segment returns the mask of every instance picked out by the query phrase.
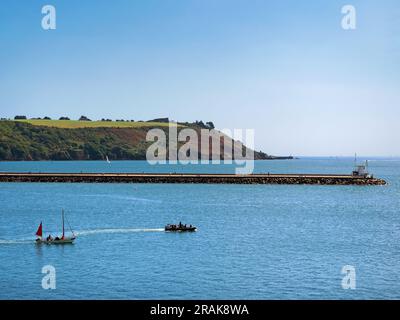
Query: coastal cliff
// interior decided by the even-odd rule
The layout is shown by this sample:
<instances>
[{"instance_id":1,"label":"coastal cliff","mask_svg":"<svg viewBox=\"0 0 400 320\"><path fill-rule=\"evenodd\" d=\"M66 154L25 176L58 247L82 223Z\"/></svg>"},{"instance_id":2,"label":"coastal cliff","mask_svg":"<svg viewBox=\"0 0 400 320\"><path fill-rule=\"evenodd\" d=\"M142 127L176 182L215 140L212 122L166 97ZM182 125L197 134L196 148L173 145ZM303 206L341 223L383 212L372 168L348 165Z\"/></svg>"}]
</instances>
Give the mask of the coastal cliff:
<instances>
[{"instance_id":1,"label":"coastal cliff","mask_svg":"<svg viewBox=\"0 0 400 320\"><path fill-rule=\"evenodd\" d=\"M149 122L131 122L99 121L95 122L87 121L39 120L18 121L4 120L0 121L0 161L61 160L103 160L107 157L111 160L146 160L146 151L151 142L145 141L148 130L155 128L163 129L168 136L168 122L162 121L157 122L156 119ZM184 128L191 128L199 132L204 128L203 123L177 123L178 131ZM275 157L260 151L254 153L255 160L291 159L293 157ZM220 158L223 159L223 151ZM210 148L210 158L212 157ZM223 144L220 149L223 150ZM198 156L200 160L201 153Z\"/></svg>"}]
</instances>

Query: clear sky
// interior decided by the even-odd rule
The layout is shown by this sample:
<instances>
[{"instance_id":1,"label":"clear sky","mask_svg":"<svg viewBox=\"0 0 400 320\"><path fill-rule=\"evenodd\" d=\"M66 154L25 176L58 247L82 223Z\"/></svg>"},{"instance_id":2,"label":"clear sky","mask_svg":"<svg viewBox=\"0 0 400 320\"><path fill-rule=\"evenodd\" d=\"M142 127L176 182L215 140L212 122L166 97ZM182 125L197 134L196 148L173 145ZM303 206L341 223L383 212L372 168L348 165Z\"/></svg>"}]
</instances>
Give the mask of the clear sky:
<instances>
[{"instance_id":1,"label":"clear sky","mask_svg":"<svg viewBox=\"0 0 400 320\"><path fill-rule=\"evenodd\" d=\"M94 119L105 117L145 120L157 117L169 117L177 121L212 120L218 128L254 128L256 148L277 155L349 155L400 156L400 2L396 0L296 1L282 0L83 0L48 0L44 1L2 0L0 4L0 117L12 117L17 114L33 117L57 117L65 115L76 118L83 114ZM54 5L57 11L57 29L46 31L41 28L41 7L46 4ZM343 30L341 26L341 7L346 4L354 5L357 15L357 30Z\"/></svg>"}]
</instances>

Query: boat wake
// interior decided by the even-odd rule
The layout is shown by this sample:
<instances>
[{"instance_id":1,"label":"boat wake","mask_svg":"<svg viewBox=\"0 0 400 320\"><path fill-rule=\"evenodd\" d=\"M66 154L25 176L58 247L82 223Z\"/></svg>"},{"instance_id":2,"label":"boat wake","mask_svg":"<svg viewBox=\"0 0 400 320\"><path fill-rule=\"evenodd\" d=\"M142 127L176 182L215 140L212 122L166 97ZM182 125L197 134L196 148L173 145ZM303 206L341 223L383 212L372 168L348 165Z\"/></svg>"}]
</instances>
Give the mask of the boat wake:
<instances>
[{"instance_id":1,"label":"boat wake","mask_svg":"<svg viewBox=\"0 0 400 320\"><path fill-rule=\"evenodd\" d=\"M108 198L120 200L135 201L142 202L161 203L163 202L160 200L150 199L146 198L142 198L134 196L129 196L115 195L95 194L83 194L82 197L103 198L107 197Z\"/></svg>"},{"instance_id":2,"label":"boat wake","mask_svg":"<svg viewBox=\"0 0 400 320\"><path fill-rule=\"evenodd\" d=\"M125 233L146 232L160 232L164 231L164 228L119 228L117 229L101 229L85 230L77 231L74 233L78 236L84 236L96 234L104 234L121 233Z\"/></svg>"},{"instance_id":3,"label":"boat wake","mask_svg":"<svg viewBox=\"0 0 400 320\"><path fill-rule=\"evenodd\" d=\"M0 239L0 245L4 245L21 244L33 244L31 243L35 240L33 239L28 239L12 240L5 240Z\"/></svg>"}]
</instances>

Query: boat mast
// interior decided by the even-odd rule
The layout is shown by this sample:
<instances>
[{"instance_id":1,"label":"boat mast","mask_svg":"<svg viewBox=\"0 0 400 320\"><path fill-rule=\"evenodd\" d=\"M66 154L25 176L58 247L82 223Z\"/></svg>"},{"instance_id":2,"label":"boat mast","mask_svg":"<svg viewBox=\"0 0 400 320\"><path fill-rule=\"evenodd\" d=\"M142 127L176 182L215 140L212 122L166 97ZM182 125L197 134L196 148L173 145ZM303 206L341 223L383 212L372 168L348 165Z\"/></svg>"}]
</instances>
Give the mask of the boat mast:
<instances>
[{"instance_id":1,"label":"boat mast","mask_svg":"<svg viewBox=\"0 0 400 320\"><path fill-rule=\"evenodd\" d=\"M64 239L64 233L65 235L64 226L64 211L62 208L62 239Z\"/></svg>"}]
</instances>

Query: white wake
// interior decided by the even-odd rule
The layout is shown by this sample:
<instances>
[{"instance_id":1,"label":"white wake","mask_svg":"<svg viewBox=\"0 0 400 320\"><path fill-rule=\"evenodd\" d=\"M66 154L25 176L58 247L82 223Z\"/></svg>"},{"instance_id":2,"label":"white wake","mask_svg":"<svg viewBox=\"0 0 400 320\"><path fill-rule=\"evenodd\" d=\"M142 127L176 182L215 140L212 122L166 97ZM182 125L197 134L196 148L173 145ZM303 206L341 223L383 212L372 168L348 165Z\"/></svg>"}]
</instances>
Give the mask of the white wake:
<instances>
[{"instance_id":1,"label":"white wake","mask_svg":"<svg viewBox=\"0 0 400 320\"><path fill-rule=\"evenodd\" d=\"M146 232L161 232L165 230L162 228L117 228L113 229L109 228L110 229L99 229L87 230L75 231L76 236L83 236L97 234L104 234L121 233L125 233Z\"/></svg>"},{"instance_id":2,"label":"white wake","mask_svg":"<svg viewBox=\"0 0 400 320\"><path fill-rule=\"evenodd\" d=\"M35 239L30 239L12 240L5 240L0 239L0 245L4 245L21 244L30 244L34 243Z\"/></svg>"}]
</instances>

